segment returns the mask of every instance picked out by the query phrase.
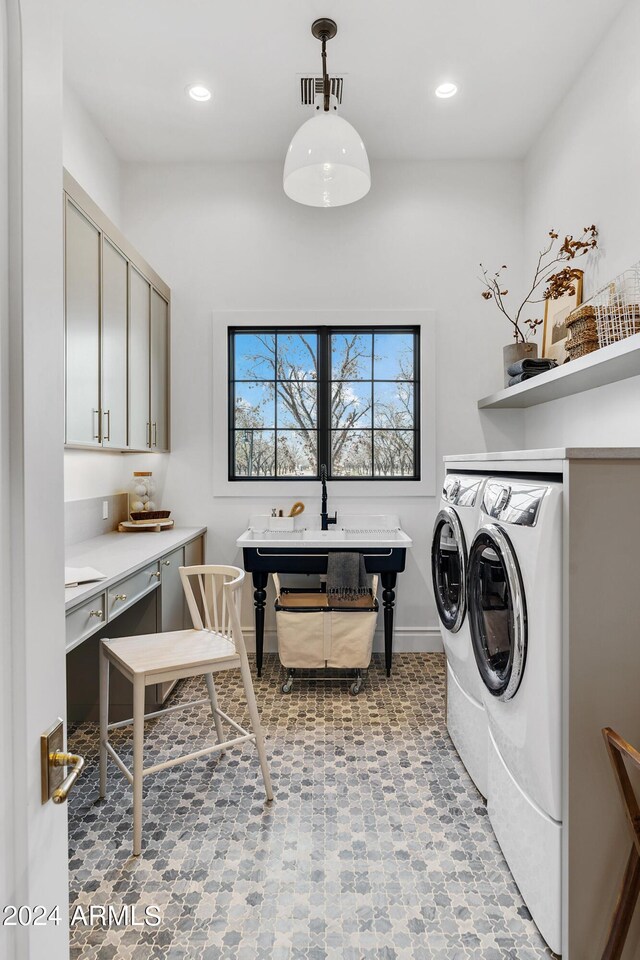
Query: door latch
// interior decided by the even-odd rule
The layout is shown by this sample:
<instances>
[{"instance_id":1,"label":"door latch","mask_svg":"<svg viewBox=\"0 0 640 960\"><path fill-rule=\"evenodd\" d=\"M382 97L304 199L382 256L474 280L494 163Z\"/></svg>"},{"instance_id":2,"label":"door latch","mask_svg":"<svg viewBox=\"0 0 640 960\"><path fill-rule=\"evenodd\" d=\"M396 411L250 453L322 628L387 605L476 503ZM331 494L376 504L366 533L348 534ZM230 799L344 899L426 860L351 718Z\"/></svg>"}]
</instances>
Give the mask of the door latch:
<instances>
[{"instance_id":1,"label":"door latch","mask_svg":"<svg viewBox=\"0 0 640 960\"><path fill-rule=\"evenodd\" d=\"M46 731L41 736L41 803L45 803L51 798L56 805L65 802L70 791L81 774L85 765L85 760L81 756L64 752L64 721L60 718ZM72 768L70 773L65 778L65 770L68 766Z\"/></svg>"}]
</instances>

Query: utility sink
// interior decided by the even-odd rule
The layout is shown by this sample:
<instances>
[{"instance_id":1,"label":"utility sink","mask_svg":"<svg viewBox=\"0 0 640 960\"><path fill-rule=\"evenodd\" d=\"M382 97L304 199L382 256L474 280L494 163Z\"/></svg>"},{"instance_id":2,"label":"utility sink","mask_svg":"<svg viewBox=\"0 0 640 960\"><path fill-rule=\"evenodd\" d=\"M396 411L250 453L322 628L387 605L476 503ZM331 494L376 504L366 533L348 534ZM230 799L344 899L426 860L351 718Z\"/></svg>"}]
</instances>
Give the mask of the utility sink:
<instances>
[{"instance_id":1,"label":"utility sink","mask_svg":"<svg viewBox=\"0 0 640 960\"><path fill-rule=\"evenodd\" d=\"M320 539L323 541L344 541L347 537L347 531L343 528L333 527L327 530L305 529L301 532L303 541L313 540L314 541Z\"/></svg>"},{"instance_id":2,"label":"utility sink","mask_svg":"<svg viewBox=\"0 0 640 960\"><path fill-rule=\"evenodd\" d=\"M306 519L304 514L295 518L291 529L281 529L288 524L278 524L278 518L271 518L265 515L251 516L248 527L235 542L238 547L289 548L307 549L331 546L357 549L381 547L388 548L412 548L413 541L400 527L399 517L392 515L366 515L360 514L339 516L337 525L324 531L320 529L319 518L310 516Z\"/></svg>"}]
</instances>

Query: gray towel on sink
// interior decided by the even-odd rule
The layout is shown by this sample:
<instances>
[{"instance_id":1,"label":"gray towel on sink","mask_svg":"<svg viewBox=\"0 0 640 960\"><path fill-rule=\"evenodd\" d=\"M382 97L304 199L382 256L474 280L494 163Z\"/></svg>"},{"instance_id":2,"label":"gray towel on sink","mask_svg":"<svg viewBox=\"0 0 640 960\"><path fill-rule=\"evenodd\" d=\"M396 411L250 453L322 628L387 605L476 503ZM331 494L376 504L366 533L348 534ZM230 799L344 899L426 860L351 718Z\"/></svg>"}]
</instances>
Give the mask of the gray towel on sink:
<instances>
[{"instance_id":1,"label":"gray towel on sink","mask_svg":"<svg viewBox=\"0 0 640 960\"><path fill-rule=\"evenodd\" d=\"M364 556L360 553L344 552L328 553L327 572L327 596L347 600L354 600L369 593L371 589L371 578L366 572Z\"/></svg>"}]
</instances>

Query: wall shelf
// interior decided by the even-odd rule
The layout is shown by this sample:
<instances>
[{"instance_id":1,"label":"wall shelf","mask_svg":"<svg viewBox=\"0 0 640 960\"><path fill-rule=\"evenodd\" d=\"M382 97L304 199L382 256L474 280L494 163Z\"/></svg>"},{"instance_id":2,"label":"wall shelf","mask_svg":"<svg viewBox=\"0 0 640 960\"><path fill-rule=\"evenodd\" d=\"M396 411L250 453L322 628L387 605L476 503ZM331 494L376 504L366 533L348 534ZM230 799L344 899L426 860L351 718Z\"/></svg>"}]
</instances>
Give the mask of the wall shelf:
<instances>
[{"instance_id":1,"label":"wall shelf","mask_svg":"<svg viewBox=\"0 0 640 960\"><path fill-rule=\"evenodd\" d=\"M640 333L627 338L515 386L501 390L478 401L478 409L525 408L569 396L611 383L640 375Z\"/></svg>"}]
</instances>

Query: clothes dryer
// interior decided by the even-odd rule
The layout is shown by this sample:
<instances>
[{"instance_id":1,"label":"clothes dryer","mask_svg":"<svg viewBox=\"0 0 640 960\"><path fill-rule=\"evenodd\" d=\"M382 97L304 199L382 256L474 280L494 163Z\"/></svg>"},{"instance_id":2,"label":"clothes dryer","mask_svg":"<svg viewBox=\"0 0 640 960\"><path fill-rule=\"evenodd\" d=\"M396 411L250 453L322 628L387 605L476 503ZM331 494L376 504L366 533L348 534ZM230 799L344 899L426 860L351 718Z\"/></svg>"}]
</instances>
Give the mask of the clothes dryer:
<instances>
[{"instance_id":1,"label":"clothes dryer","mask_svg":"<svg viewBox=\"0 0 640 960\"><path fill-rule=\"evenodd\" d=\"M473 651L483 687L483 699L489 731L487 796L489 817L512 874L542 935L556 953L561 948L561 861L562 815L561 742L562 650L562 482L522 479L517 476L489 478L484 486L478 527L468 553L468 620Z\"/></svg>"}]
</instances>

